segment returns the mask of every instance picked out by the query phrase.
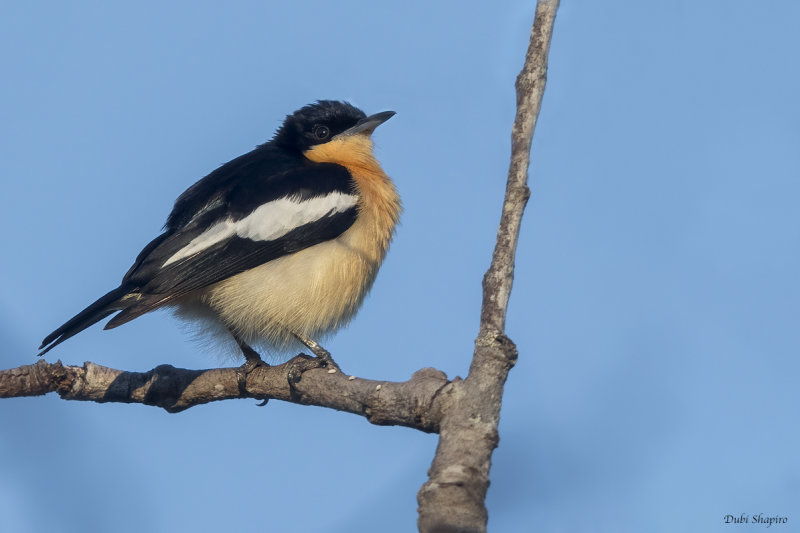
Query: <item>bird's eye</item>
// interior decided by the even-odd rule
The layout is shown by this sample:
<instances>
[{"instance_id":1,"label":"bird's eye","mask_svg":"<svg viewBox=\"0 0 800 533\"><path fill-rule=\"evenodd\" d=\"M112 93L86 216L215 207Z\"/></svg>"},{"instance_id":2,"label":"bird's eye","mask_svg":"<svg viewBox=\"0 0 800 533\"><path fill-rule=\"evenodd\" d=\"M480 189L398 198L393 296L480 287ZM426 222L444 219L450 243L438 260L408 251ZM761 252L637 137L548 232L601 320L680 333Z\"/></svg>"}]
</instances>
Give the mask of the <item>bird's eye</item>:
<instances>
[{"instance_id":1,"label":"bird's eye","mask_svg":"<svg viewBox=\"0 0 800 533\"><path fill-rule=\"evenodd\" d=\"M328 127L323 125L315 125L313 128L313 134L317 140L322 140L326 139L330 136L330 131Z\"/></svg>"}]
</instances>

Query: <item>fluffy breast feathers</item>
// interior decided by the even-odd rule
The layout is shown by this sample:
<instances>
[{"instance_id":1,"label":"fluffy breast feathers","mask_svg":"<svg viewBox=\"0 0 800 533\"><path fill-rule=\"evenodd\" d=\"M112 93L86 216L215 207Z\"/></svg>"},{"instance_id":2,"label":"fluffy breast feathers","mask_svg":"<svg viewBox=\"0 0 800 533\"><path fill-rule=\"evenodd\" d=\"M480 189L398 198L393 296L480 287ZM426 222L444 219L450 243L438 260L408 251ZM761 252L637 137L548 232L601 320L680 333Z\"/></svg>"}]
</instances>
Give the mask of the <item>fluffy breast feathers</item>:
<instances>
[{"instance_id":1,"label":"fluffy breast feathers","mask_svg":"<svg viewBox=\"0 0 800 533\"><path fill-rule=\"evenodd\" d=\"M389 246L401 209L399 196L392 182L373 156L371 139L363 135L355 135L314 147L305 153L308 159L321 163L334 163L345 167L352 177L355 191L334 201L330 198L320 204L320 208L331 209L347 209L350 199L356 199L357 217L351 226L337 237L270 261L217 283L202 292L198 300L212 309L222 322L244 340L276 348L284 348L294 341L293 332L314 338L343 326L353 317L372 285ZM248 231L257 234L268 230L251 226ZM226 228L219 230L230 234L232 229Z\"/></svg>"}]
</instances>

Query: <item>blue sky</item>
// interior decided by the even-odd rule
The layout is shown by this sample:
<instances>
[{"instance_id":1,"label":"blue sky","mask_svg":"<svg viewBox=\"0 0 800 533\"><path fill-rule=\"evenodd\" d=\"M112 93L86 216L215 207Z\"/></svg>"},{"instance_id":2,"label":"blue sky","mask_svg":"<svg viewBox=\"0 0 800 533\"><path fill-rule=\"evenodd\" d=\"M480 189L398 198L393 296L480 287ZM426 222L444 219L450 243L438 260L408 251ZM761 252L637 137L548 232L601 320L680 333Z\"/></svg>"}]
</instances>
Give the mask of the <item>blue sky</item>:
<instances>
[{"instance_id":1,"label":"blue sky","mask_svg":"<svg viewBox=\"0 0 800 533\"><path fill-rule=\"evenodd\" d=\"M800 230L800 76L798 69L800 3L788 2L680 1L564 1L557 19L546 95L534 142L531 175L532 196L523 224L507 329L521 353L508 382L488 501L491 531L606 532L730 531L722 516L765 513L800 520L799 392ZM534 2L302 3L233 2L4 2L0 8L0 177L3 189L0 324L4 368L33 363L40 338L116 284L143 245L158 233L177 194L214 168L269 138L287 113L319 98L347 99L370 113L390 109L399 113L376 132L378 155L404 197L402 225L372 293L352 325L325 342L346 372L374 379L404 380L421 367L434 366L453 376L466 374L478 322L481 277L490 259L508 162L514 79L522 64ZM416 494L435 450L436 437L401 428L374 427L356 416L275 402L260 410L253 401L227 401L172 416L148 406L66 403L52 396L0 401L0 530L17 532L88 531L410 531L416 526ZM222 365L212 348L197 345L176 318L156 312L110 332L95 326L49 353L47 359L143 371L163 363L194 369Z\"/></svg>"}]
</instances>

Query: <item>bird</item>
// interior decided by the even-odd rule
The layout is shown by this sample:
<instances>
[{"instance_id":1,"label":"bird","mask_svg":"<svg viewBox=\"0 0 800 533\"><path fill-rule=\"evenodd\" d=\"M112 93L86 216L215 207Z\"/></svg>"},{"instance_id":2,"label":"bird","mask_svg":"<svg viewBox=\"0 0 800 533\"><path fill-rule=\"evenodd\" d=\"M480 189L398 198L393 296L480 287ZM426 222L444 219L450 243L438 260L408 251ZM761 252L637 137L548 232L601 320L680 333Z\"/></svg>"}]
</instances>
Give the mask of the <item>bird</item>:
<instances>
[{"instance_id":1,"label":"bird","mask_svg":"<svg viewBox=\"0 0 800 533\"><path fill-rule=\"evenodd\" d=\"M367 116L362 110L344 101L319 100L288 115L271 140L224 164L195 183L177 198L161 233L142 249L118 286L101 297L44 338L39 350L40 356L90 326L115 313L103 329L113 329L151 311L170 307L180 316L229 333L243 354L247 365L265 364L253 344L284 352L298 341L310 349L322 366L336 364L317 339L340 328L353 318L372 286L396 230L402 208L397 188L374 156L372 137L373 130L396 114L390 110Z\"/></svg>"}]
</instances>

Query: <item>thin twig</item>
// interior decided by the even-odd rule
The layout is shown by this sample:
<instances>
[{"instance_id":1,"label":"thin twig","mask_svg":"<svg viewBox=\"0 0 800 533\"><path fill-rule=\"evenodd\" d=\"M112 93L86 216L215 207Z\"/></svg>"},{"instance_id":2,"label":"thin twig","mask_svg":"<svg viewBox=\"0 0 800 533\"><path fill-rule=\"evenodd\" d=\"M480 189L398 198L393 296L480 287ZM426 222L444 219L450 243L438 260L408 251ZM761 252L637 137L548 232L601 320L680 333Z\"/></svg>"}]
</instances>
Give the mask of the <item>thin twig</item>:
<instances>
[{"instance_id":1,"label":"thin twig","mask_svg":"<svg viewBox=\"0 0 800 533\"><path fill-rule=\"evenodd\" d=\"M505 381L517 358L516 346L504 333L508 301L513 281L515 255L522 217L530 192L527 183L531 143L545 87L548 55L558 0L539 0L537 6L524 66L516 81L517 110L512 132L512 153L504 202L492 261L483 281L483 299L480 328L468 377L463 381L456 380L442 394L442 414L438 447L429 472L429 479L418 492L419 514L418 526L421 532L457 531L462 532L484 532L488 519L484 498L488 489L491 456L499 441L498 426Z\"/></svg>"}]
</instances>

